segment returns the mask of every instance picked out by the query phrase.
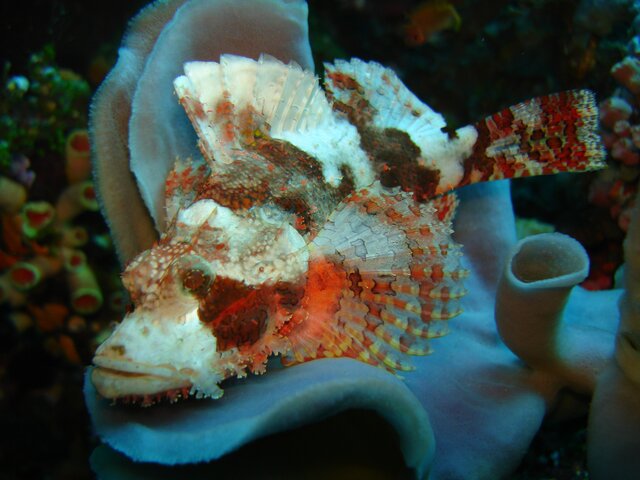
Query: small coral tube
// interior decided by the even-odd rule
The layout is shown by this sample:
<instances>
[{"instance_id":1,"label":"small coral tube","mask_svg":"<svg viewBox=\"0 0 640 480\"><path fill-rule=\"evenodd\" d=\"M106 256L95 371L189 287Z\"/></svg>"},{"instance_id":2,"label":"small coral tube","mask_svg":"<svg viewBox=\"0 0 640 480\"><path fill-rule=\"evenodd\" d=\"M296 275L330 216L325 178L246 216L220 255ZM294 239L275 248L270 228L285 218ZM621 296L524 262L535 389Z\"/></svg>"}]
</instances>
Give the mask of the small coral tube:
<instances>
[{"instance_id":1,"label":"small coral tube","mask_svg":"<svg viewBox=\"0 0 640 480\"><path fill-rule=\"evenodd\" d=\"M27 313L19 311L13 311L8 316L9 320L15 329L18 333L22 333L33 327L33 320ZM2 301L0 298L0 304Z\"/></svg>"},{"instance_id":2,"label":"small coral tube","mask_svg":"<svg viewBox=\"0 0 640 480\"><path fill-rule=\"evenodd\" d=\"M94 273L86 261L86 256L81 250L69 249L64 251L65 263L65 267L67 271L67 278L71 297L70 299L71 305L74 311L80 314L90 314L95 312L102 306L103 300L103 296L100 288Z\"/></svg>"},{"instance_id":3,"label":"small coral tube","mask_svg":"<svg viewBox=\"0 0 640 480\"><path fill-rule=\"evenodd\" d=\"M631 92L636 95L640 94L640 60L631 56L627 56L621 61L613 66L611 70L611 76L627 88Z\"/></svg>"},{"instance_id":4,"label":"small coral tube","mask_svg":"<svg viewBox=\"0 0 640 480\"><path fill-rule=\"evenodd\" d=\"M16 262L9 270L9 280L13 287L21 291L27 291L32 289L39 284L42 280L55 274L62 268L62 261L55 257L40 255L29 260Z\"/></svg>"},{"instance_id":5,"label":"small coral tube","mask_svg":"<svg viewBox=\"0 0 640 480\"><path fill-rule=\"evenodd\" d=\"M507 263L499 284L496 301L496 321L499 333L507 347L530 366L537 369L554 370L562 365L563 341L560 331L564 308L572 288L587 277L589 264L588 257L582 246L575 240L568 236L557 233L548 233L527 237L517 243Z\"/></svg>"},{"instance_id":6,"label":"small coral tube","mask_svg":"<svg viewBox=\"0 0 640 480\"><path fill-rule=\"evenodd\" d=\"M21 212L22 230L24 236L30 239L36 238L42 233L46 231L48 227L52 224L55 216L55 212L53 207L50 203L43 201L39 202L29 202L24 205Z\"/></svg>"},{"instance_id":7,"label":"small coral tube","mask_svg":"<svg viewBox=\"0 0 640 480\"><path fill-rule=\"evenodd\" d=\"M85 181L79 183L73 184L66 188L59 197L56 206L56 220L59 225L71 220L81 213L88 211L97 211L99 207L98 205L93 182L89 181Z\"/></svg>"},{"instance_id":8,"label":"small coral tube","mask_svg":"<svg viewBox=\"0 0 640 480\"><path fill-rule=\"evenodd\" d=\"M27 197L27 192L24 186L4 176L0 176L0 212L13 213L17 213L26 201Z\"/></svg>"},{"instance_id":9,"label":"small coral tube","mask_svg":"<svg viewBox=\"0 0 640 480\"><path fill-rule=\"evenodd\" d=\"M2 275L0 277L0 305L7 303L13 308L24 305L26 302L26 294L16 289L10 280L10 275L8 270Z\"/></svg>"},{"instance_id":10,"label":"small coral tube","mask_svg":"<svg viewBox=\"0 0 640 480\"><path fill-rule=\"evenodd\" d=\"M74 131L67 137L65 160L65 171L68 183L73 184L88 180L91 175L90 148L88 131L84 129Z\"/></svg>"},{"instance_id":11,"label":"small coral tube","mask_svg":"<svg viewBox=\"0 0 640 480\"><path fill-rule=\"evenodd\" d=\"M127 301L127 297L123 290L116 290L110 294L108 302L109 307L112 311L117 312L124 312L126 305Z\"/></svg>"},{"instance_id":12,"label":"small coral tube","mask_svg":"<svg viewBox=\"0 0 640 480\"><path fill-rule=\"evenodd\" d=\"M64 225L61 230L60 245L66 247L72 248L76 248L84 246L87 242L89 238L88 232L84 227L78 226Z\"/></svg>"},{"instance_id":13,"label":"small coral tube","mask_svg":"<svg viewBox=\"0 0 640 480\"><path fill-rule=\"evenodd\" d=\"M63 333L58 336L58 343L64 356L68 362L77 365L82 365L82 361L72 337Z\"/></svg>"}]
</instances>

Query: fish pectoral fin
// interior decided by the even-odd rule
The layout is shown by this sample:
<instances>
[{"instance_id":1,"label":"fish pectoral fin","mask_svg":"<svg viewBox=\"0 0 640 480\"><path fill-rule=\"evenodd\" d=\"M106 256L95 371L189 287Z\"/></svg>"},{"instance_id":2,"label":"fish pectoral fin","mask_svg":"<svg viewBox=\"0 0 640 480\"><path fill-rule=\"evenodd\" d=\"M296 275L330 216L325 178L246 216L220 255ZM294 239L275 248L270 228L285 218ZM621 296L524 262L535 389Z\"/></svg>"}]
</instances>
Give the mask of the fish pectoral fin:
<instances>
[{"instance_id":1,"label":"fish pectoral fin","mask_svg":"<svg viewBox=\"0 0 640 480\"><path fill-rule=\"evenodd\" d=\"M307 274L305 292L300 309L304 317L290 335L292 349L285 359L285 363L296 363L322 357L350 357L394 371L412 370L407 355L424 355L430 353L429 339L444 335L448 331L447 321L461 312L459 301L465 292L461 282L469 273L460 266L460 246L451 241L449 221L453 212L444 211L441 219L435 206L447 206L451 211L455 208L454 196L445 201L416 205L410 193L387 193L376 184L346 198L331 216L322 230L313 241L314 247Z\"/></svg>"}]
</instances>

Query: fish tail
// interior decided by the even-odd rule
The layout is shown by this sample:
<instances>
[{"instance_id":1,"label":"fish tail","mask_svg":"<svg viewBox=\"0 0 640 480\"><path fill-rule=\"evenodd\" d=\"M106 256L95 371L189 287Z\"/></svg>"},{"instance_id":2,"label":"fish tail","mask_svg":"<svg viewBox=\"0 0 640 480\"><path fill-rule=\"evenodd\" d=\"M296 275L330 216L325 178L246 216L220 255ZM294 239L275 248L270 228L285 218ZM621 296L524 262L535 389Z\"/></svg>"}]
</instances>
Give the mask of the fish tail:
<instances>
[{"instance_id":1,"label":"fish tail","mask_svg":"<svg viewBox=\"0 0 640 480\"><path fill-rule=\"evenodd\" d=\"M598 112L594 94L588 90L572 90L535 98L512 106L486 118L474 125L478 135L472 154L464 161L464 177L460 185L492 180L598 169L604 166L605 152L597 132L598 124Z\"/></svg>"}]
</instances>

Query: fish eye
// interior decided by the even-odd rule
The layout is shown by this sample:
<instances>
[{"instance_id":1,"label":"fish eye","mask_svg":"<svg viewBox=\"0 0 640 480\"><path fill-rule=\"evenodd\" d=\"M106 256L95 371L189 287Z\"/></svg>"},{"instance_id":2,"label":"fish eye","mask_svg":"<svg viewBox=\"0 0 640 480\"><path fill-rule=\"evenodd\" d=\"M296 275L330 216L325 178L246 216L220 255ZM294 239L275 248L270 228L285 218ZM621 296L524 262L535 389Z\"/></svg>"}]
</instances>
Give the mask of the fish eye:
<instances>
[{"instance_id":1,"label":"fish eye","mask_svg":"<svg viewBox=\"0 0 640 480\"><path fill-rule=\"evenodd\" d=\"M215 278L215 274L206 260L197 255L184 255L174 261L170 269L171 273L166 278L172 278L177 287L181 288L185 292L199 297L204 297Z\"/></svg>"},{"instance_id":2,"label":"fish eye","mask_svg":"<svg viewBox=\"0 0 640 480\"><path fill-rule=\"evenodd\" d=\"M184 271L181 276L182 286L184 290L197 296L204 296L206 293L213 280L214 275L201 268L195 267L196 268L191 268Z\"/></svg>"}]
</instances>

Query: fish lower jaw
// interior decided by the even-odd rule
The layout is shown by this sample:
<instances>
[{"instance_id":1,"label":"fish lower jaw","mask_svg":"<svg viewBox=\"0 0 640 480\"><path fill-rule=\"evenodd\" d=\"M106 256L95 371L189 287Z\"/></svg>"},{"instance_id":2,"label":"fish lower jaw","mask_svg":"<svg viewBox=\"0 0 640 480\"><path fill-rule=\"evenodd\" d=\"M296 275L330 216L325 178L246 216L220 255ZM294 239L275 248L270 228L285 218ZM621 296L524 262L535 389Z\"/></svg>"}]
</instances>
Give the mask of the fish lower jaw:
<instances>
[{"instance_id":1,"label":"fish lower jaw","mask_svg":"<svg viewBox=\"0 0 640 480\"><path fill-rule=\"evenodd\" d=\"M166 398L173 402L179 398L188 396L192 386L190 381L186 379L147 373L127 371L100 366L95 366L91 373L91 380L97 391L102 397L113 400L124 400L128 402L150 405L160 399Z\"/></svg>"}]
</instances>

